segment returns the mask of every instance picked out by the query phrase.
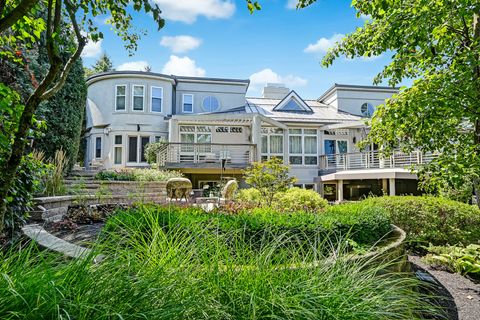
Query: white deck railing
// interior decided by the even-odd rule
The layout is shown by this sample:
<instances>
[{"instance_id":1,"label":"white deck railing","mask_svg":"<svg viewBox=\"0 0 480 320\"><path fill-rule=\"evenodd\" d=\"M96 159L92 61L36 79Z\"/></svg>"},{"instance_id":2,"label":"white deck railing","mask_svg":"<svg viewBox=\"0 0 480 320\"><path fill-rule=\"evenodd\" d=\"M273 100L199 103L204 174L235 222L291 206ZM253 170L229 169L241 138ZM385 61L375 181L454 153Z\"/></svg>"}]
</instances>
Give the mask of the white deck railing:
<instances>
[{"instance_id":1,"label":"white deck railing","mask_svg":"<svg viewBox=\"0 0 480 320\"><path fill-rule=\"evenodd\" d=\"M420 151L415 151L408 153L399 151L395 151L388 156L377 150L375 151L370 151L354 153L333 154L320 156L320 170L337 170L364 169L398 168L408 168L412 166L418 166L428 163L437 156L431 153L423 153Z\"/></svg>"},{"instance_id":2,"label":"white deck railing","mask_svg":"<svg viewBox=\"0 0 480 320\"><path fill-rule=\"evenodd\" d=\"M157 162L161 167L165 167L178 165L183 166L202 166L202 164L211 165L220 165L223 159L226 166L234 165L238 166L247 165L255 161L255 154L256 148L254 144L231 144L209 143L165 143L163 147L157 155Z\"/></svg>"}]
</instances>

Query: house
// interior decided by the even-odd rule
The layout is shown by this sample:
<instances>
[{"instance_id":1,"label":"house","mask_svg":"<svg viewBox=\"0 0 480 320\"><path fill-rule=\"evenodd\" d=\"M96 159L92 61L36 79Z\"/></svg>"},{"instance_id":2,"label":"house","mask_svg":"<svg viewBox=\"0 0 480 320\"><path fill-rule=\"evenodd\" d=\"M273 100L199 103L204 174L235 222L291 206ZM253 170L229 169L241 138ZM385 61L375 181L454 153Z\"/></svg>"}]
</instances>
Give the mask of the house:
<instances>
[{"instance_id":1,"label":"house","mask_svg":"<svg viewBox=\"0 0 480 320\"><path fill-rule=\"evenodd\" d=\"M235 177L241 180L242 172L250 163L276 157L290 165L290 173L298 179L297 186L316 190L331 200L357 199L369 193L380 194L417 193L417 180L407 167L427 160L420 154L394 154L388 158L382 157L373 146L368 151L360 152L355 144L366 137L368 130L364 120L374 112L375 108L398 91L394 88L335 84L317 99L304 99L295 92L280 84L267 84L261 97L246 97L250 80L175 76L149 72L115 71L91 76L88 80L86 152L85 157L86 166L93 166L107 169L129 167L148 167L144 154L145 147L150 142L162 140L168 141L158 155L158 161L163 168L180 170L191 180L195 188L220 181L223 177Z\"/></svg>"}]
</instances>

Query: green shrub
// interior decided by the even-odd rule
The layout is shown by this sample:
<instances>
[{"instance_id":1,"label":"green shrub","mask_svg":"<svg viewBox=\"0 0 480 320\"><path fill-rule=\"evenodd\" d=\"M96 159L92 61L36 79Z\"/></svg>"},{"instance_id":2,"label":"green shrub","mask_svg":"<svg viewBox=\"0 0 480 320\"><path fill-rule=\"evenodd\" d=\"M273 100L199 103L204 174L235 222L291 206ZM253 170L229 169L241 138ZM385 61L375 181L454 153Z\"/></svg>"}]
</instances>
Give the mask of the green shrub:
<instances>
[{"instance_id":1,"label":"green shrub","mask_svg":"<svg viewBox=\"0 0 480 320\"><path fill-rule=\"evenodd\" d=\"M242 241L256 248L262 243L275 242L277 237L282 236L291 238L295 246L313 239L320 239L334 244L346 238L350 239L362 246L372 246L388 234L391 230L390 222L381 208L359 204L345 204L328 208L323 214L317 214L305 212L297 212L293 214L280 214L271 208L256 208L244 211L234 215L217 210L214 214L204 212L197 208L166 207L157 205L145 206L128 210L119 214L107 222L106 230L122 229L134 227L140 230L146 230L151 228L148 217L153 215L157 223L168 231L172 226L179 227L189 233L194 233L199 228L212 230L214 235L241 232L243 240L234 244L243 246Z\"/></svg>"},{"instance_id":2,"label":"green shrub","mask_svg":"<svg viewBox=\"0 0 480 320\"><path fill-rule=\"evenodd\" d=\"M157 161L157 156L161 150L162 151L165 147L166 143L165 139L160 141L147 144L145 150L144 155L146 160L150 165L154 165Z\"/></svg>"},{"instance_id":3,"label":"green shrub","mask_svg":"<svg viewBox=\"0 0 480 320\"><path fill-rule=\"evenodd\" d=\"M276 209L286 212L295 212L299 211L314 212L318 212L324 210L328 205L327 200L323 199L318 193L312 190L307 190L299 188L289 188L284 192L280 192L275 194L273 204Z\"/></svg>"},{"instance_id":4,"label":"green shrub","mask_svg":"<svg viewBox=\"0 0 480 320\"><path fill-rule=\"evenodd\" d=\"M463 275L470 275L480 280L480 245L471 244L466 247L448 246L444 247L440 246L429 246L427 249L429 253L422 259L427 263L436 266L441 266L446 268L450 271L459 273Z\"/></svg>"},{"instance_id":5,"label":"green shrub","mask_svg":"<svg viewBox=\"0 0 480 320\"><path fill-rule=\"evenodd\" d=\"M106 170L98 172L95 176L95 180L121 181L166 181L172 178L181 177L183 176L180 172L176 171L161 170L155 169L149 169L130 169L110 170Z\"/></svg>"},{"instance_id":6,"label":"green shrub","mask_svg":"<svg viewBox=\"0 0 480 320\"><path fill-rule=\"evenodd\" d=\"M272 246L266 246L250 260L248 268L238 267L238 257L227 254L222 241L206 242L200 229L196 235L187 234L179 230L171 230L171 238L164 237L164 231L155 221L156 217L144 212L149 218L152 237L147 238L144 231L137 229L134 222L124 230L128 240L126 245L115 243L116 234L104 233L105 238L112 237L108 247L98 246L90 258L68 260L31 247L0 254L0 319L9 319L206 319L330 319L334 318L364 320L423 319L422 312L432 316L441 314L417 288L422 285L419 280L406 274L394 274L384 271L392 265L385 261L378 264L355 262L345 259L341 249L335 253L336 259L328 259L329 255L319 256L315 268L286 268L270 264ZM92 263L93 257L99 251L111 253L100 263ZM288 260L284 258L279 263L301 263L302 260ZM280 238L275 245L282 246L285 240ZM130 218L146 220L138 215Z\"/></svg>"},{"instance_id":7,"label":"green shrub","mask_svg":"<svg viewBox=\"0 0 480 320\"><path fill-rule=\"evenodd\" d=\"M401 228L407 233L410 244L414 247L431 244L436 245L449 245L477 243L480 239L480 210L474 206L446 199L428 196L417 197L411 196L397 196L393 197L382 197L366 199L362 203L378 206L384 208L394 224Z\"/></svg>"},{"instance_id":8,"label":"green shrub","mask_svg":"<svg viewBox=\"0 0 480 320\"><path fill-rule=\"evenodd\" d=\"M252 206L263 206L267 203L266 202L260 191L254 188L250 188L246 189L240 189L237 193L235 198L238 202L246 204Z\"/></svg>"}]
</instances>

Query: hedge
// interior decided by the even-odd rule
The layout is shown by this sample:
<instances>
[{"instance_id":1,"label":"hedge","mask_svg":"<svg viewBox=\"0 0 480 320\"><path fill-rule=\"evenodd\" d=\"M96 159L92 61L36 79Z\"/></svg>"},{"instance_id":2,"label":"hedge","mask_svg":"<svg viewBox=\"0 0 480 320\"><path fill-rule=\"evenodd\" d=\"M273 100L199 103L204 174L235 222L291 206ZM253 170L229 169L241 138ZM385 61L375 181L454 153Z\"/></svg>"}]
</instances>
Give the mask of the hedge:
<instances>
[{"instance_id":1,"label":"hedge","mask_svg":"<svg viewBox=\"0 0 480 320\"><path fill-rule=\"evenodd\" d=\"M362 204L375 206L383 208L392 222L406 232L411 245L415 247L431 244L436 245L449 245L477 243L480 241L480 211L478 207L447 199L430 196L395 196L391 197L386 197L370 198L363 201Z\"/></svg>"}]
</instances>

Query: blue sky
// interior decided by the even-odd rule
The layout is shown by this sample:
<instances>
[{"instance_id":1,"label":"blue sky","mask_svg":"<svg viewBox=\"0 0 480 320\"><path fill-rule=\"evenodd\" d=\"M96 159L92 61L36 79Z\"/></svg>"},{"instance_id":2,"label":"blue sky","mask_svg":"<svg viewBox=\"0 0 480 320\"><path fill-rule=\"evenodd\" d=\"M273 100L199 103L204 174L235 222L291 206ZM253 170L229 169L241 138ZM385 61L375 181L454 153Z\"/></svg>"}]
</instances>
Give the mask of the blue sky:
<instances>
[{"instance_id":1,"label":"blue sky","mask_svg":"<svg viewBox=\"0 0 480 320\"><path fill-rule=\"evenodd\" d=\"M349 60L343 57L336 60L333 66L327 69L320 66L320 61L326 49L344 34L348 34L364 23L365 18L356 18L355 10L349 6L351 1L320 0L309 8L298 10L292 8L292 0L261 0L262 10L250 15L243 0L155 0L162 10L167 23L164 29L157 31L152 20L148 15L141 13L133 14L135 27L147 30L148 34L139 41L138 49L133 57L129 57L120 39L111 32L109 26L104 24L102 19L97 19L100 28L106 36L100 43L89 43L83 57L85 66L91 66L103 50L112 58L115 68L138 70L148 64L154 72L158 72L198 76L248 79L252 80L248 95L259 96L262 88L266 82L280 82L295 90L304 98L317 98L334 83L371 85L374 77L389 60L388 53L372 59L360 59Z\"/></svg>"}]
</instances>

